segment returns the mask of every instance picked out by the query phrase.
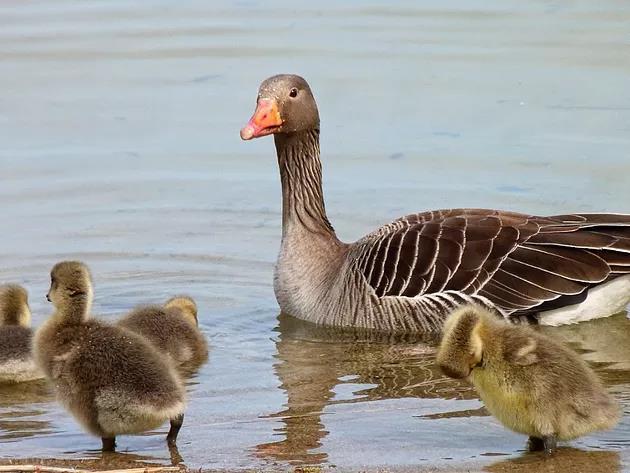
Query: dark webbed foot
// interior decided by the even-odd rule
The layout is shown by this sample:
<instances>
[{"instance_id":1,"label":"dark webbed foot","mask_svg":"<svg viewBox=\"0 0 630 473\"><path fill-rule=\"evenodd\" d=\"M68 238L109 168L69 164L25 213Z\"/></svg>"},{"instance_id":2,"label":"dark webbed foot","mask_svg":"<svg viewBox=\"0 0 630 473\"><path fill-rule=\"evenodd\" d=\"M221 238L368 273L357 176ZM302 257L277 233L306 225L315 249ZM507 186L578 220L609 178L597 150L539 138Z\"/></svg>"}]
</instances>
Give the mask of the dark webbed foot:
<instances>
[{"instance_id":1,"label":"dark webbed foot","mask_svg":"<svg viewBox=\"0 0 630 473\"><path fill-rule=\"evenodd\" d=\"M544 450L544 443L542 439L543 438L534 437L530 436L527 443L527 447L528 451L533 452L540 451Z\"/></svg>"},{"instance_id":2,"label":"dark webbed foot","mask_svg":"<svg viewBox=\"0 0 630 473\"><path fill-rule=\"evenodd\" d=\"M551 454L556 448L557 440L555 435L548 435L550 436L534 437L530 436L527 444L529 452L544 451L548 454Z\"/></svg>"},{"instance_id":3,"label":"dark webbed foot","mask_svg":"<svg viewBox=\"0 0 630 473\"><path fill-rule=\"evenodd\" d=\"M115 450L116 444L115 437L107 438L103 437L102 440L102 451L107 452L114 452Z\"/></svg>"},{"instance_id":4,"label":"dark webbed foot","mask_svg":"<svg viewBox=\"0 0 630 473\"><path fill-rule=\"evenodd\" d=\"M170 424L171 426L167 436L167 441L169 445L175 445L176 443L177 437L183 423L184 417L183 413L170 420Z\"/></svg>"}]
</instances>

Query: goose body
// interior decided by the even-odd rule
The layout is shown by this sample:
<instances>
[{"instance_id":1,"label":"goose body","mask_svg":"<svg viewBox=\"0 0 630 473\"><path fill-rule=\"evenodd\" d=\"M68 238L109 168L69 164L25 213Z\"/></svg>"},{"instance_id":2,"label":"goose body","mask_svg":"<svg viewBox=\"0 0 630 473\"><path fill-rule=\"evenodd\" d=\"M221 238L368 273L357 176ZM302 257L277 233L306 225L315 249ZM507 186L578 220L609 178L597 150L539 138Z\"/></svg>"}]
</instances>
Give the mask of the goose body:
<instances>
[{"instance_id":1,"label":"goose body","mask_svg":"<svg viewBox=\"0 0 630 473\"><path fill-rule=\"evenodd\" d=\"M0 383L18 383L43 378L42 372L36 368L31 349L33 332L30 327L31 315L28 303L28 295L25 289L18 285L9 284L0 286Z\"/></svg>"},{"instance_id":2,"label":"goose body","mask_svg":"<svg viewBox=\"0 0 630 473\"><path fill-rule=\"evenodd\" d=\"M508 318L531 317L539 322L556 325L611 315L624 309L630 300L630 214L575 214L544 217L491 209L447 209L413 214L400 218L349 244L339 241L327 217L323 200L319 140L319 115L310 87L300 76L280 75L265 80L260 86L256 111L241 133L244 140L274 134L282 185L282 239L273 285L282 312L311 322L334 326L357 327L388 331L439 331L447 314L456 307L469 303L482 305ZM595 303L603 299L615 302L602 306Z\"/></svg>"},{"instance_id":3,"label":"goose body","mask_svg":"<svg viewBox=\"0 0 630 473\"><path fill-rule=\"evenodd\" d=\"M606 391L598 377L575 352L562 344L526 326L516 326L509 324L483 309L473 306L459 308L449 316L444 326L444 334L436 359L438 366L450 377L470 380L475 387L489 411L510 429L530 436L530 448L534 450L543 448L549 452L555 448L556 440L570 440L594 431L610 429L616 425L620 416L620 406Z\"/></svg>"},{"instance_id":4,"label":"goose body","mask_svg":"<svg viewBox=\"0 0 630 473\"><path fill-rule=\"evenodd\" d=\"M35 332L34 351L36 362L55 389L58 400L88 432L101 437L104 451L114 450L116 435L140 433L158 427L168 419L172 423L167 439L170 444L174 444L183 421L185 400L183 384L169 361L142 337L130 331L91 318L92 286L88 268L80 262L60 262L51 271L51 286L48 297L55 307L55 313Z\"/></svg>"}]
</instances>

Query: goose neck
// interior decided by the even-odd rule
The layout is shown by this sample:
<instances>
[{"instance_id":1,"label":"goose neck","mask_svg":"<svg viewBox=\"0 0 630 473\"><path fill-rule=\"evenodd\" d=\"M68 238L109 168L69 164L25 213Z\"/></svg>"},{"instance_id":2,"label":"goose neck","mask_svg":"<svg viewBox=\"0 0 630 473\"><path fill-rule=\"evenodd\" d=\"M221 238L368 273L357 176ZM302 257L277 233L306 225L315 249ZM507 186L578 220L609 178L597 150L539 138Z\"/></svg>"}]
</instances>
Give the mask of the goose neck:
<instances>
[{"instance_id":1,"label":"goose neck","mask_svg":"<svg viewBox=\"0 0 630 473\"><path fill-rule=\"evenodd\" d=\"M319 141L319 130L310 130L288 134L275 134L275 141L282 184L283 212L282 222L283 236L297 227L308 232L337 240L334 230L327 217L324 202L322 186L322 176Z\"/></svg>"}]
</instances>

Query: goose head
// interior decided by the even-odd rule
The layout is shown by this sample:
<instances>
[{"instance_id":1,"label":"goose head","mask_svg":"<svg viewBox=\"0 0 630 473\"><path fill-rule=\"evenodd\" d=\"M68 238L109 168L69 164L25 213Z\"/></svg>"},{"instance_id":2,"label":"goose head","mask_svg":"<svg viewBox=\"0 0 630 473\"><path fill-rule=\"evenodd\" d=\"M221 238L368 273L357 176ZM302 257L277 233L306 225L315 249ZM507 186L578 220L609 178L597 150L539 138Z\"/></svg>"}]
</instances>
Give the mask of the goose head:
<instances>
[{"instance_id":1,"label":"goose head","mask_svg":"<svg viewBox=\"0 0 630 473\"><path fill-rule=\"evenodd\" d=\"M317 106L309 85L301 76L283 74L270 77L261 83L258 94L256 109L250 120L240 131L240 135L243 140L248 140L272 134L289 134L297 132L319 129L319 116Z\"/></svg>"}]
</instances>

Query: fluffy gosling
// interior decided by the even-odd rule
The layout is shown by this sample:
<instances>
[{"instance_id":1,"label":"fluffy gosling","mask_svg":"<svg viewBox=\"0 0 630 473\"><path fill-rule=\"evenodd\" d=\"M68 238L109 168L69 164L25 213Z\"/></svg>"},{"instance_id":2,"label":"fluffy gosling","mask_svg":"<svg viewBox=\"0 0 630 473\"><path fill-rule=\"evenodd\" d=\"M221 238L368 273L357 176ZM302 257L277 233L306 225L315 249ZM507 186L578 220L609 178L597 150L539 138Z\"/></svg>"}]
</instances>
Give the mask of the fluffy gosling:
<instances>
[{"instance_id":1,"label":"fluffy gosling","mask_svg":"<svg viewBox=\"0 0 630 473\"><path fill-rule=\"evenodd\" d=\"M517 432L529 435L529 450L544 450L549 454L555 449L557 440L570 440L597 430L611 429L618 422L620 411L619 405L607 392L596 375L577 354L560 343L526 326L510 324L482 308L468 305L452 313L445 323L442 342L437 355L437 363L445 374L454 378L465 378L473 384L489 411L507 427Z\"/></svg>"},{"instance_id":2,"label":"fluffy gosling","mask_svg":"<svg viewBox=\"0 0 630 473\"><path fill-rule=\"evenodd\" d=\"M175 445L178 433L183 422L185 402L183 384L168 360L144 339L132 332L90 318L93 290L88 267L79 262L68 261L56 264L51 271L51 286L46 298L54 304L55 312L35 334L34 351L37 364L56 389L57 398L88 432L101 437L104 451L114 451L116 435L138 433L158 427L169 418L171 425L167 438L169 445Z\"/></svg>"},{"instance_id":3,"label":"fluffy gosling","mask_svg":"<svg viewBox=\"0 0 630 473\"><path fill-rule=\"evenodd\" d=\"M197 307L193 299L187 296L178 296L168 300L163 306L155 305L137 307L119 321L118 325L145 337L161 352L167 354L175 365L193 370L202 365L208 359L208 347L206 339L198 327L197 314Z\"/></svg>"},{"instance_id":4,"label":"fluffy gosling","mask_svg":"<svg viewBox=\"0 0 630 473\"><path fill-rule=\"evenodd\" d=\"M17 383L43 378L42 373L37 368L34 361L31 348L33 332L30 327L31 321L31 313L28 304L28 293L23 287L14 284L0 285L0 383Z\"/></svg>"}]
</instances>

